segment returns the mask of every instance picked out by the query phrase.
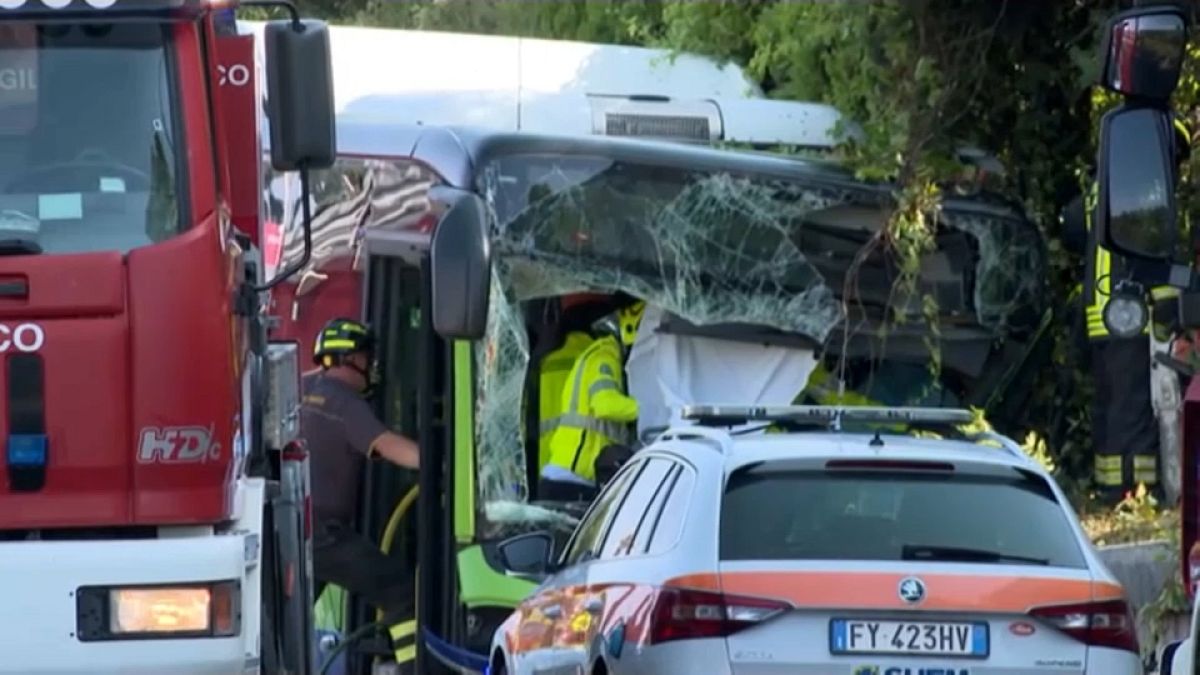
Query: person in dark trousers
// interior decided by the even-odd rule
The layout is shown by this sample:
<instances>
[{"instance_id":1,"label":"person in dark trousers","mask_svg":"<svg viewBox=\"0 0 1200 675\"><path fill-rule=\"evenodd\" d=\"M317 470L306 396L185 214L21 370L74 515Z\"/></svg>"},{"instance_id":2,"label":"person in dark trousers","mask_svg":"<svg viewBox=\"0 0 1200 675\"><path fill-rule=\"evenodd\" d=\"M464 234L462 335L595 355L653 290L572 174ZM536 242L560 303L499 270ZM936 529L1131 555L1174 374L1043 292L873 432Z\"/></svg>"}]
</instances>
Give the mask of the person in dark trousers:
<instances>
[{"instance_id":1,"label":"person in dark trousers","mask_svg":"<svg viewBox=\"0 0 1200 675\"><path fill-rule=\"evenodd\" d=\"M371 385L374 339L366 325L349 319L333 319L322 328L315 341L314 360L320 369L304 374L300 432L309 447L314 519L314 571L317 597L328 583L336 584L383 611L385 624L394 623L414 615L414 572L386 556L379 547L353 528L361 478L367 458L386 460L400 466L415 469L419 466L418 446L411 440L389 431L364 398Z\"/></svg>"},{"instance_id":2,"label":"person in dark trousers","mask_svg":"<svg viewBox=\"0 0 1200 675\"><path fill-rule=\"evenodd\" d=\"M1160 443L1158 426L1152 402L1149 324L1140 336L1121 338L1111 335L1102 318L1115 281L1126 276L1128 262L1099 245L1093 224L1098 187L1093 180L1088 192L1068 206L1065 220L1084 223L1086 278L1082 287L1091 368L1095 387L1092 410L1092 426L1094 446L1093 478L1101 500L1110 504L1119 502L1124 494L1143 484L1160 499L1159 468ZM1190 155L1190 130L1178 117L1174 122L1175 172ZM1162 301L1174 297L1178 291L1166 286L1151 288L1152 299Z\"/></svg>"}]
</instances>

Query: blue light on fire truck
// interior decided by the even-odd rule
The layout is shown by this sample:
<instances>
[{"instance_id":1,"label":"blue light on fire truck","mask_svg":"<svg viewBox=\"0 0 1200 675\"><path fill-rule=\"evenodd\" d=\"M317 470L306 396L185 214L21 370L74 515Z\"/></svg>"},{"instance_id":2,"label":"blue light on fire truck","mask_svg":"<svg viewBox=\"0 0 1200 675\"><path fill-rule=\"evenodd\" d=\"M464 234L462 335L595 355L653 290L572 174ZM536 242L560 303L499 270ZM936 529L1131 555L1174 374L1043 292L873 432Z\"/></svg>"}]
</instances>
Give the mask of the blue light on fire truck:
<instances>
[{"instance_id":1,"label":"blue light on fire truck","mask_svg":"<svg viewBox=\"0 0 1200 675\"><path fill-rule=\"evenodd\" d=\"M13 434L8 437L6 453L6 461L9 467L18 468L40 468L45 467L47 460L47 436L43 434Z\"/></svg>"}]
</instances>

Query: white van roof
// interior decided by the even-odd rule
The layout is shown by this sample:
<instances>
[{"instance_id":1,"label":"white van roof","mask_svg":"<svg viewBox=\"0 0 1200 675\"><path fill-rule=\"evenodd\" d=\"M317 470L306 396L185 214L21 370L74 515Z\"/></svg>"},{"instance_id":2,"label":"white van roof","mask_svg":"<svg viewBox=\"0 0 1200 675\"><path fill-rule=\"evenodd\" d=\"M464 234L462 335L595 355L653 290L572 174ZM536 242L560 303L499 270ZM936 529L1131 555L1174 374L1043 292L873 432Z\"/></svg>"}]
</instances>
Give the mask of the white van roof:
<instances>
[{"instance_id":1,"label":"white van roof","mask_svg":"<svg viewBox=\"0 0 1200 675\"><path fill-rule=\"evenodd\" d=\"M698 142L729 141L825 148L833 145L832 129L841 117L837 110L824 104L768 100L742 69L732 63L720 64L706 57L657 49L569 41L349 26L329 26L336 112L340 118L367 122L477 127L558 135L617 135ZM263 22L240 22L243 31L261 35Z\"/></svg>"},{"instance_id":2,"label":"white van roof","mask_svg":"<svg viewBox=\"0 0 1200 675\"><path fill-rule=\"evenodd\" d=\"M416 100L444 101L437 112L452 112L464 100L477 99L505 107L515 126L519 105L543 96L576 93L586 95L656 95L674 98L761 97L761 90L740 68L732 63L721 65L708 58L684 53L673 56L668 50L577 42L429 31L420 31L335 25L329 27L338 112L353 113L368 106L373 97L401 94ZM240 26L261 35L263 22L242 21Z\"/></svg>"}]
</instances>

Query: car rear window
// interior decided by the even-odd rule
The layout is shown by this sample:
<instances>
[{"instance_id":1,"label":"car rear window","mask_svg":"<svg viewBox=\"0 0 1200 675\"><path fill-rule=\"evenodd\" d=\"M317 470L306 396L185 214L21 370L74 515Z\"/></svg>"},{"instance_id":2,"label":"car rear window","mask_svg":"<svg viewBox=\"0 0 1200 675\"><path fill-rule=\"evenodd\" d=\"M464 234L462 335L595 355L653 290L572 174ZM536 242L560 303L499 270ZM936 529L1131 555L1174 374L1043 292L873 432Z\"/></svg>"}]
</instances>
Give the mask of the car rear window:
<instances>
[{"instance_id":1,"label":"car rear window","mask_svg":"<svg viewBox=\"0 0 1200 675\"><path fill-rule=\"evenodd\" d=\"M720 547L721 560L913 560L1044 565L1079 568L1087 566L1075 534L1049 486L1038 476L1015 470L1011 476L980 476L949 472L817 471L771 470L769 464L735 472L728 480L722 505Z\"/></svg>"}]
</instances>

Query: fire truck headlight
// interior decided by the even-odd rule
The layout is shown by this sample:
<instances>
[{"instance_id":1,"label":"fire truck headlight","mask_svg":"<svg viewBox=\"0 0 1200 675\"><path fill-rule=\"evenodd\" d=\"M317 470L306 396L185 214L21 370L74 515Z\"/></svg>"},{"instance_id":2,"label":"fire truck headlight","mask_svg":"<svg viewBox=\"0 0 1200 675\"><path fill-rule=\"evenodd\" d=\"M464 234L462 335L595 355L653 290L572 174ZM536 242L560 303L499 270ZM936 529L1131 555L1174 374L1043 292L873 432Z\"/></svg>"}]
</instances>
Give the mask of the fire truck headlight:
<instances>
[{"instance_id":1,"label":"fire truck headlight","mask_svg":"<svg viewBox=\"0 0 1200 675\"><path fill-rule=\"evenodd\" d=\"M207 631L210 626L211 592L209 588L165 588L161 589L126 589L110 591L110 629L114 634L129 633L177 632L196 632Z\"/></svg>"},{"instance_id":2,"label":"fire truck headlight","mask_svg":"<svg viewBox=\"0 0 1200 675\"><path fill-rule=\"evenodd\" d=\"M81 641L165 638L227 637L237 635L240 629L239 582L118 587L90 587L78 589L77 635Z\"/></svg>"},{"instance_id":3,"label":"fire truck headlight","mask_svg":"<svg viewBox=\"0 0 1200 675\"><path fill-rule=\"evenodd\" d=\"M1105 305L1102 318L1106 328L1114 337L1127 338L1138 336L1145 328L1149 319L1149 314L1147 306L1143 298L1135 294L1113 294Z\"/></svg>"}]
</instances>

